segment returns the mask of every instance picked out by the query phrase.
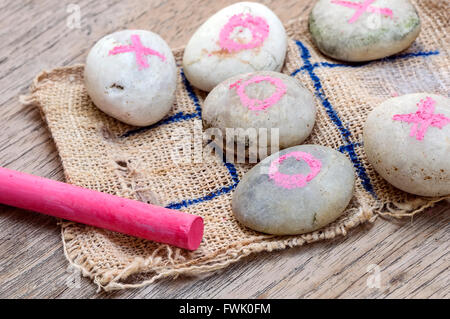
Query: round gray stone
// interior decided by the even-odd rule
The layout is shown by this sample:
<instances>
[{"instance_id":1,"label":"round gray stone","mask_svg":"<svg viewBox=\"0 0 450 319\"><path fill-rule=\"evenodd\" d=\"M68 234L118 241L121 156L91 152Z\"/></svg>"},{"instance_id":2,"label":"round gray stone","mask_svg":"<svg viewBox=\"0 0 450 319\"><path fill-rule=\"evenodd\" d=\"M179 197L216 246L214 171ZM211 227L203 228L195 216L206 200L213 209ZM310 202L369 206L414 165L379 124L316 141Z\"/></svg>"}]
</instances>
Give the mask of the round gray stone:
<instances>
[{"instance_id":1,"label":"round gray stone","mask_svg":"<svg viewBox=\"0 0 450 319\"><path fill-rule=\"evenodd\" d=\"M313 40L321 52L335 59L354 62L375 60L395 54L402 51L410 46L420 33L421 25L420 19L416 10L409 0L374 0L365 11L353 21L352 20L357 10L365 1L361 0L344 1L336 0L319 0L310 14L309 27ZM383 14L373 11L383 9Z\"/></svg>"},{"instance_id":2,"label":"round gray stone","mask_svg":"<svg viewBox=\"0 0 450 319\"><path fill-rule=\"evenodd\" d=\"M342 214L349 203L353 195L355 176L353 166L349 159L341 153L327 147L316 145L302 145L283 150L266 158L247 173L240 182L233 196L232 203L233 212L238 221L244 225L254 230L270 234L281 235L290 235L306 233L316 230L334 221ZM308 164L301 156L298 161L293 155L298 155L297 151L309 155L322 164L317 174L314 174L314 164ZM303 183L299 179L293 179L296 174L313 177ZM273 162L278 163L278 173L271 169ZM288 154L292 155L279 162L280 157Z\"/></svg>"},{"instance_id":3,"label":"round gray stone","mask_svg":"<svg viewBox=\"0 0 450 319\"><path fill-rule=\"evenodd\" d=\"M258 149L250 147L249 156L257 156L256 152L270 155L272 148L271 129L278 129L279 139L279 148L275 147L275 151L300 144L309 136L315 123L316 109L312 93L294 78L281 73L268 71L259 71L230 78L221 83L210 92L206 99L202 108L202 116L205 129L217 127L225 138L228 128L239 129L253 129L259 142L260 134L260 129L266 129L268 134L263 130L261 134L268 136L267 142L258 143ZM252 142L247 139L234 136L235 143L238 147L249 148ZM245 98L261 101L273 97L277 97L274 104L262 104L245 102ZM285 92L280 96L275 92L282 87ZM241 91L237 91L239 86L243 86Z\"/></svg>"},{"instance_id":4,"label":"round gray stone","mask_svg":"<svg viewBox=\"0 0 450 319\"><path fill-rule=\"evenodd\" d=\"M433 94L417 93L388 99L370 113L364 126L364 148L369 161L378 173L391 184L406 192L423 196L444 196L450 194L450 98ZM449 120L443 120L439 126L436 121L422 131L425 121L416 122L418 118L418 111L425 112L420 116L427 120L445 118ZM413 130L417 123L417 130Z\"/></svg>"}]
</instances>

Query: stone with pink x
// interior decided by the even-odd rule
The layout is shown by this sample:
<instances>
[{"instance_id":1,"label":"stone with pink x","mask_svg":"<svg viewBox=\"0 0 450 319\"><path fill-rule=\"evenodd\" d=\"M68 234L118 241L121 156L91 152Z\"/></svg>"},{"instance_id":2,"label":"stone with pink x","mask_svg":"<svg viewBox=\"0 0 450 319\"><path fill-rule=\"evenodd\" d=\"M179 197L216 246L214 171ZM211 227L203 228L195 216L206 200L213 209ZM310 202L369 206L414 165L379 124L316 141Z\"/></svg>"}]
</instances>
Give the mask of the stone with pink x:
<instances>
[{"instance_id":1,"label":"stone with pink x","mask_svg":"<svg viewBox=\"0 0 450 319\"><path fill-rule=\"evenodd\" d=\"M450 124L450 119L442 114L435 114L435 107L436 101L431 98L432 97L428 97L422 100L417 104L419 110L415 113L407 114L399 114L393 116L393 120L410 123L414 125L411 127L410 136L415 138L420 141L423 140L426 133L429 127L436 127L440 129L449 124Z\"/></svg>"}]
</instances>

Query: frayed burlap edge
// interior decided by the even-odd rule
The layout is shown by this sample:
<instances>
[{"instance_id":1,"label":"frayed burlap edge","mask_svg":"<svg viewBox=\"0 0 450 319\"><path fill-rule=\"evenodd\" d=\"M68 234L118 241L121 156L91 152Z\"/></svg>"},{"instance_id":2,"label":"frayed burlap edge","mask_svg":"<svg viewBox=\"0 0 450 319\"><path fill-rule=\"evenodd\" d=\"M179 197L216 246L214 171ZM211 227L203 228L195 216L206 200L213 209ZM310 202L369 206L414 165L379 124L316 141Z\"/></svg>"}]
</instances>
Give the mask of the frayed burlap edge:
<instances>
[{"instance_id":1,"label":"frayed burlap edge","mask_svg":"<svg viewBox=\"0 0 450 319\"><path fill-rule=\"evenodd\" d=\"M67 259L72 266L80 270L83 275L92 279L98 287L98 291L102 290L109 291L143 287L153 283L159 279L168 278L176 279L179 275L195 276L199 278L212 275L216 271L221 270L251 254L263 252L268 252L301 246L319 241L332 239L338 236L346 236L349 230L367 222L374 223L377 218L377 214L384 216L386 215L397 218L412 217L428 208L433 207L436 203L450 197L436 199L429 201L424 201L418 206L416 206L417 202L406 203L402 203L396 208L390 207L388 211L383 212L373 208L368 208L365 210L361 207L361 213L346 221L344 225L340 225L334 229L334 232L325 232L317 231L303 235L301 239L295 238L286 239L281 242L255 242L248 244L243 243L242 246L227 250L219 254L212 256L216 262L209 265L194 266L190 265L182 265L174 269L155 269L154 273L145 273L150 278L134 284L121 283L131 275L145 271L152 266L152 258L146 260L142 258L138 258L124 270L110 275L111 280L105 285L103 276L97 276L95 267L86 263L78 264L74 262L78 257L76 253L68 253L66 240L69 239L64 232L64 228L67 223L62 222L61 234L63 239L64 253ZM172 252L170 246L167 246L169 259Z\"/></svg>"}]
</instances>

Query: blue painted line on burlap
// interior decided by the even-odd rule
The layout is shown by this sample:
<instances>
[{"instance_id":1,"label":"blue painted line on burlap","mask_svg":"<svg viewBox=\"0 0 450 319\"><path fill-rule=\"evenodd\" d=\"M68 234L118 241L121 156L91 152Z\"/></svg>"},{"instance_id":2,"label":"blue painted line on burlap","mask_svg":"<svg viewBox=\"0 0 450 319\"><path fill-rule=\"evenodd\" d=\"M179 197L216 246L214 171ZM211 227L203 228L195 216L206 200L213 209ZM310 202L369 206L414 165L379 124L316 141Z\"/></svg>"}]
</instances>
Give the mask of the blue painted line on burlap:
<instances>
[{"instance_id":1,"label":"blue painted line on burlap","mask_svg":"<svg viewBox=\"0 0 450 319\"><path fill-rule=\"evenodd\" d=\"M321 102L325 109L332 122L336 125L344 139L345 142L350 143L350 137L351 133L349 129L344 126L341 120L331 104L324 93L322 84L320 79L314 71L315 68L310 61L311 55L309 51L303 43L299 41L295 41L297 45L301 51L301 57L303 61L304 65L303 67L305 71L307 71L313 83L315 89L315 93ZM294 72L292 75L298 74Z\"/></svg>"},{"instance_id":2,"label":"blue painted line on burlap","mask_svg":"<svg viewBox=\"0 0 450 319\"><path fill-rule=\"evenodd\" d=\"M376 197L372 183L362 163L358 157L355 150L355 145L350 141L351 134L350 130L344 126L338 114L326 96L320 79L314 70L317 66L315 66L310 62L311 55L307 47L300 41L296 41L296 43L299 48L301 53L300 55L304 65L299 69L304 69L309 74L314 86L316 95L325 109L332 122L336 125L344 141L344 142L348 144L340 149L341 152L347 152L355 168L365 190L373 196ZM296 71L291 74L294 76L301 71Z\"/></svg>"},{"instance_id":3,"label":"blue painted line on burlap","mask_svg":"<svg viewBox=\"0 0 450 319\"><path fill-rule=\"evenodd\" d=\"M424 51L416 52L401 54L389 57L384 58L376 61L357 63L353 63L345 64L341 63L319 62L312 64L312 68L315 69L320 67L331 68L343 67L344 68L358 68L366 66L370 64L378 63L383 62L389 62L401 59L405 59L417 57L427 57L440 54L440 52L436 50L437 51ZM300 72L306 71L306 67L302 65L302 67L293 72L291 75L294 76Z\"/></svg>"},{"instance_id":4,"label":"blue painted line on burlap","mask_svg":"<svg viewBox=\"0 0 450 319\"><path fill-rule=\"evenodd\" d=\"M201 107L198 98L193 89L191 85L186 78L184 74L183 70L181 70L181 75L183 83L189 96L193 102L195 106L195 112L189 113L179 112L160 121L156 123L149 126L143 127L128 131L121 135L120 138L125 138L150 130L159 126L197 118L201 119Z\"/></svg>"},{"instance_id":5,"label":"blue painted line on burlap","mask_svg":"<svg viewBox=\"0 0 450 319\"><path fill-rule=\"evenodd\" d=\"M219 189L204 196L194 199L187 199L176 203L172 203L166 206L166 208L173 209L179 209L203 202L211 200L219 196L226 194L230 192L237 187L239 182L239 178L235 166L232 164L224 161L224 164L228 171L231 177L233 184L222 187Z\"/></svg>"},{"instance_id":6,"label":"blue painted line on burlap","mask_svg":"<svg viewBox=\"0 0 450 319\"><path fill-rule=\"evenodd\" d=\"M366 190L368 192L376 198L377 197L373 187L371 183L370 179L367 174L364 167L358 157L355 148L361 146L361 144L359 143L353 143L339 147L339 151L342 153L347 153L349 156L354 166L363 186Z\"/></svg>"}]
</instances>

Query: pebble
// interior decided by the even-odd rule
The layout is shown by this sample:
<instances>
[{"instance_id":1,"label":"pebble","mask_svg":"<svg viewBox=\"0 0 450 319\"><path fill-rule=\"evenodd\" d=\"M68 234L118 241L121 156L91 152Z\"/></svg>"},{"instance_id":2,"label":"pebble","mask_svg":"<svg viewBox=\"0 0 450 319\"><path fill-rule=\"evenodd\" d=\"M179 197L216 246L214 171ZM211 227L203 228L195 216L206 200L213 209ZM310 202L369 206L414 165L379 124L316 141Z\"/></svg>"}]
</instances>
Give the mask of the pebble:
<instances>
[{"instance_id":1,"label":"pebble","mask_svg":"<svg viewBox=\"0 0 450 319\"><path fill-rule=\"evenodd\" d=\"M230 77L240 74L263 70L280 71L284 63L287 47L287 36L283 25L277 16L268 8L262 4L251 2L239 2L221 10L209 18L194 34L185 48L183 60L183 66L186 77L192 85L202 90L209 92L218 84Z\"/></svg>"},{"instance_id":2,"label":"pebble","mask_svg":"<svg viewBox=\"0 0 450 319\"><path fill-rule=\"evenodd\" d=\"M125 123L137 126L146 126L158 122L169 112L174 102L177 76L176 64L171 50L164 40L158 35L149 31L139 30L124 30L106 36L97 42L88 55L84 72L86 90L96 106L104 112Z\"/></svg>"},{"instance_id":3,"label":"pebble","mask_svg":"<svg viewBox=\"0 0 450 319\"><path fill-rule=\"evenodd\" d=\"M232 206L234 214L238 221L251 229L265 233L279 235L291 235L307 233L323 227L337 219L344 211L353 196L355 177L353 165L345 155L333 149L318 145L302 145L283 150L266 158L250 170L242 179L233 195Z\"/></svg>"},{"instance_id":4,"label":"pebble","mask_svg":"<svg viewBox=\"0 0 450 319\"><path fill-rule=\"evenodd\" d=\"M312 93L294 78L281 73L269 71L259 71L229 78L217 86L208 94L202 109L202 113L204 128L217 128L221 130L222 137L226 136L227 128L242 129L253 129L256 134L254 141L259 141L258 147L250 142L249 138L245 139L234 136L235 144L248 150L247 157L257 157L258 153L266 155L258 158L266 157L272 151L272 129L278 129L278 139L275 131L274 139L279 144L274 151L301 144L310 134L315 123L316 109ZM262 134L268 139L260 139ZM255 148L248 146L253 144Z\"/></svg>"},{"instance_id":5,"label":"pebble","mask_svg":"<svg viewBox=\"0 0 450 319\"><path fill-rule=\"evenodd\" d=\"M387 100L369 114L364 129L364 148L369 161L378 173L391 184L406 192L423 196L444 196L450 194L450 98L438 95L425 93L416 93L393 98Z\"/></svg>"},{"instance_id":6,"label":"pebble","mask_svg":"<svg viewBox=\"0 0 450 319\"><path fill-rule=\"evenodd\" d=\"M401 52L410 46L420 33L421 25L420 18L415 8L409 0L354 0L350 1L340 0L319 0L310 14L309 27L313 40L321 52L330 57L340 60L354 62L368 61L383 58Z\"/></svg>"}]
</instances>

